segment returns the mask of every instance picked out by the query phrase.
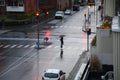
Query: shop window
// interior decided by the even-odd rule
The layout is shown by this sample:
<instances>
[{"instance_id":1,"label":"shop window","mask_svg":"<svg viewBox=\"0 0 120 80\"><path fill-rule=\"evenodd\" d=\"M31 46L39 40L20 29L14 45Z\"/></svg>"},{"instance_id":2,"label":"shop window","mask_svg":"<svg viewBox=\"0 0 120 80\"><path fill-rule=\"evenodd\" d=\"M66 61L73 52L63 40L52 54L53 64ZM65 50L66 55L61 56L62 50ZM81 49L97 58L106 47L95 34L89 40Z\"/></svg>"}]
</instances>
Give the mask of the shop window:
<instances>
[{"instance_id":1,"label":"shop window","mask_svg":"<svg viewBox=\"0 0 120 80\"><path fill-rule=\"evenodd\" d=\"M8 6L23 6L23 0L9 0L8 2Z\"/></svg>"}]
</instances>

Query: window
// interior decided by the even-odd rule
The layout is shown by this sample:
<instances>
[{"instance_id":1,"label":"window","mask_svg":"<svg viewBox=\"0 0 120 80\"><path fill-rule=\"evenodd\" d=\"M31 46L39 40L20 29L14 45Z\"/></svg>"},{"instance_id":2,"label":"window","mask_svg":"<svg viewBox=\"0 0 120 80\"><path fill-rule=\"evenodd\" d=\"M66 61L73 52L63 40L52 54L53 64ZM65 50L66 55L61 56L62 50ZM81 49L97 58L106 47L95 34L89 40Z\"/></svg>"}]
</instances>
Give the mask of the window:
<instances>
[{"instance_id":1,"label":"window","mask_svg":"<svg viewBox=\"0 0 120 80\"><path fill-rule=\"evenodd\" d=\"M9 0L8 2L8 6L23 6L23 0Z\"/></svg>"},{"instance_id":2,"label":"window","mask_svg":"<svg viewBox=\"0 0 120 80\"><path fill-rule=\"evenodd\" d=\"M48 78L58 78L58 74L52 73L45 73L45 75L44 76Z\"/></svg>"},{"instance_id":3,"label":"window","mask_svg":"<svg viewBox=\"0 0 120 80\"><path fill-rule=\"evenodd\" d=\"M5 1L4 0L0 0L0 6L4 6L5 5Z\"/></svg>"},{"instance_id":4,"label":"window","mask_svg":"<svg viewBox=\"0 0 120 80\"><path fill-rule=\"evenodd\" d=\"M39 3L42 4L48 4L48 0L40 0Z\"/></svg>"}]
</instances>

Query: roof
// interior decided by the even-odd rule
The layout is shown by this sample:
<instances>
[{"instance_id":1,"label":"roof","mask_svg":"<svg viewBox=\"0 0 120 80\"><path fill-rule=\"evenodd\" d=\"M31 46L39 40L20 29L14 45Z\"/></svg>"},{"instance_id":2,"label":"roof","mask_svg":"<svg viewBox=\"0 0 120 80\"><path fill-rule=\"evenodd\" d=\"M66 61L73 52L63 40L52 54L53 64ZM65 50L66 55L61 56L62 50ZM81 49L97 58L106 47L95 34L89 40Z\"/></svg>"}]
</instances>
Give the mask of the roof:
<instances>
[{"instance_id":1,"label":"roof","mask_svg":"<svg viewBox=\"0 0 120 80\"><path fill-rule=\"evenodd\" d=\"M45 73L59 73L60 69L47 69Z\"/></svg>"}]
</instances>

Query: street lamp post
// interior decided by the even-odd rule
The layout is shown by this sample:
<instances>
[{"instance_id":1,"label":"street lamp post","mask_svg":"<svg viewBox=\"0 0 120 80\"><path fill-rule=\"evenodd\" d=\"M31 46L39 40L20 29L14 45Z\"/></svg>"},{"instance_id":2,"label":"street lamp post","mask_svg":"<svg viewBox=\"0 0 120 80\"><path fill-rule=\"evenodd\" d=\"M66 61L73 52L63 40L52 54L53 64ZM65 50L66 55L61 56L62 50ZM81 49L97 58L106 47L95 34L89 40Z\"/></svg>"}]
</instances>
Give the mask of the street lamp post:
<instances>
[{"instance_id":1,"label":"street lamp post","mask_svg":"<svg viewBox=\"0 0 120 80\"><path fill-rule=\"evenodd\" d=\"M89 21L90 15L90 11L89 10L90 6L88 6L88 23Z\"/></svg>"},{"instance_id":2,"label":"street lamp post","mask_svg":"<svg viewBox=\"0 0 120 80\"><path fill-rule=\"evenodd\" d=\"M39 25L37 28L37 36L38 40L36 44L37 44L39 50L40 47L39 46L40 43L39 40ZM37 24L39 24L39 17L40 15L38 11L36 14Z\"/></svg>"},{"instance_id":3,"label":"street lamp post","mask_svg":"<svg viewBox=\"0 0 120 80\"><path fill-rule=\"evenodd\" d=\"M39 37L39 24L38 26L39 22L40 13L38 11L35 15L35 17L37 21L37 43L36 41L37 49L37 73L36 80L39 80L39 51L40 47L39 44L40 46Z\"/></svg>"},{"instance_id":4,"label":"street lamp post","mask_svg":"<svg viewBox=\"0 0 120 80\"><path fill-rule=\"evenodd\" d=\"M39 38L39 26L37 30L38 34L38 50L40 48L39 43L40 45Z\"/></svg>"}]
</instances>

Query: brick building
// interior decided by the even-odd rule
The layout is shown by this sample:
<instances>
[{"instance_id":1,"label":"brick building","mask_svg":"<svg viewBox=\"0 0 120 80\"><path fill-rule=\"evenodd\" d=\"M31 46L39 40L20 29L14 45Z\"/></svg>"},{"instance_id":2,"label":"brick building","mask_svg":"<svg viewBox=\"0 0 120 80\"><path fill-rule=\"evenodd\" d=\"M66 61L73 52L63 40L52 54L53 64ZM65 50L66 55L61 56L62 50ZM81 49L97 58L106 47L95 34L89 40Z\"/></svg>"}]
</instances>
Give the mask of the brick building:
<instances>
[{"instance_id":1,"label":"brick building","mask_svg":"<svg viewBox=\"0 0 120 80\"><path fill-rule=\"evenodd\" d=\"M24 13L28 13L34 11L38 9L42 9L46 7L46 6L50 6L56 9L57 10L64 10L64 9L69 7L69 0L0 0L0 14L8 13L13 12Z\"/></svg>"}]
</instances>

